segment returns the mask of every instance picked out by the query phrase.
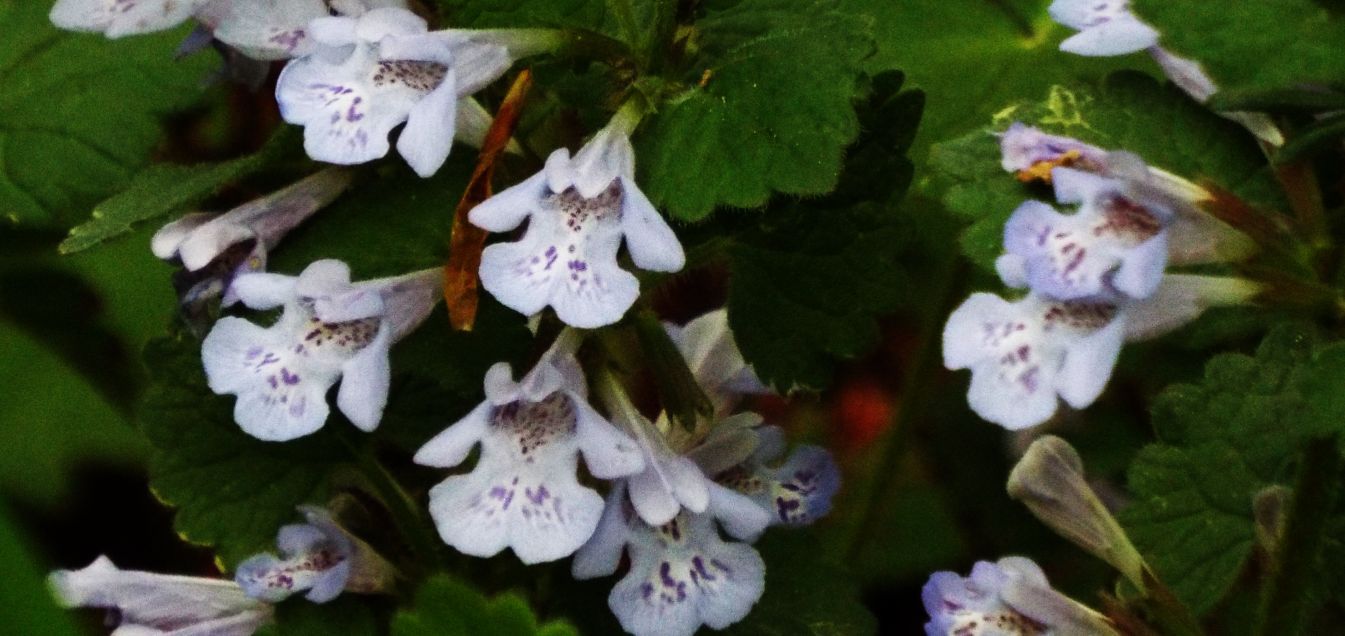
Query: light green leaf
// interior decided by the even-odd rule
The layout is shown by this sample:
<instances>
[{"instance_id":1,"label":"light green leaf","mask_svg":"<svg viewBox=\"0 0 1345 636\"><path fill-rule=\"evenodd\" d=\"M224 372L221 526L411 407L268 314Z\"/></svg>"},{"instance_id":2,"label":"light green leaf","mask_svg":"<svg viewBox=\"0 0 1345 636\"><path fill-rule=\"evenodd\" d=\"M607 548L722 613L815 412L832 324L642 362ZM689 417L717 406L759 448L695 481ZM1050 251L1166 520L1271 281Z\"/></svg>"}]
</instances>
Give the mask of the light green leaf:
<instances>
[{"instance_id":1,"label":"light green leaf","mask_svg":"<svg viewBox=\"0 0 1345 636\"><path fill-rule=\"evenodd\" d=\"M201 365L199 341L182 334L152 341L144 354L153 379L139 414L142 431L154 448L150 460L150 487L161 500L176 509L175 527L186 540L213 546L227 567L259 552L273 549L277 528L296 520L295 506L302 504L325 504L330 488L329 478L351 456L337 439L336 427L351 426L334 413L322 431L289 443L262 442L242 432L232 418L233 396L215 396L206 385Z\"/></svg>"},{"instance_id":2,"label":"light green leaf","mask_svg":"<svg viewBox=\"0 0 1345 636\"><path fill-rule=\"evenodd\" d=\"M540 624L526 602L517 594L507 593L488 599L479 592L447 575L439 575L427 581L417 593L414 607L400 612L394 617L391 636L577 636L578 632L566 622L556 621Z\"/></svg>"},{"instance_id":3,"label":"light green leaf","mask_svg":"<svg viewBox=\"0 0 1345 636\"><path fill-rule=\"evenodd\" d=\"M51 3L26 0L0 0L0 30L7 34L0 42L0 155L0 217L7 223L67 228L82 219L93 204L126 185L161 138L160 118L200 98L200 83L215 62L210 56L198 56L179 62L172 55L181 32L108 41L99 36L61 32L48 22Z\"/></svg>"},{"instance_id":4,"label":"light green leaf","mask_svg":"<svg viewBox=\"0 0 1345 636\"><path fill-rule=\"evenodd\" d=\"M1340 46L1345 39L1345 17L1332 13L1320 3L1312 0L1240 0L1234 12L1221 3L1200 0L1136 0L1133 11L1162 32L1161 45L1180 55L1199 61L1221 89L1258 90L1338 82L1345 77L1345 55L1341 55Z\"/></svg>"},{"instance_id":5,"label":"light green leaf","mask_svg":"<svg viewBox=\"0 0 1345 636\"><path fill-rule=\"evenodd\" d=\"M1021 184L1001 167L998 139L992 134L1006 128L1011 121L1022 121L1051 133L1070 136L1107 149L1135 152L1151 165L1198 182L1212 183L1271 213L1284 207L1267 162L1252 140L1236 124L1208 112L1174 88L1137 73L1117 73L1096 87L1085 85L1073 87L1053 86L1042 102L1001 105L994 119L964 136L935 145L931 153L931 165L947 188L942 201L949 210L972 221L962 238L963 252L978 264L992 270L994 260L1002 251L1002 226L1020 203L1031 198L1050 198L1049 191Z\"/></svg>"},{"instance_id":6,"label":"light green leaf","mask_svg":"<svg viewBox=\"0 0 1345 636\"><path fill-rule=\"evenodd\" d=\"M799 195L828 193L836 184L846 147L860 131L853 107L863 58L873 50L869 20L828 0L742 0L720 10L711 10L695 24L695 52L679 79L688 91L661 107L637 136L640 183L651 199L677 219L696 220L705 217L718 205L747 208L763 206L773 191Z\"/></svg>"},{"instance_id":7,"label":"light green leaf","mask_svg":"<svg viewBox=\"0 0 1345 636\"><path fill-rule=\"evenodd\" d=\"M136 174L127 188L95 206L90 219L72 229L59 248L61 253L70 254L84 250L130 232L134 225L177 212L181 212L215 194L227 184L255 173L268 166L294 138L283 130L268 145L257 153L229 161L192 165L154 164Z\"/></svg>"}]
</instances>

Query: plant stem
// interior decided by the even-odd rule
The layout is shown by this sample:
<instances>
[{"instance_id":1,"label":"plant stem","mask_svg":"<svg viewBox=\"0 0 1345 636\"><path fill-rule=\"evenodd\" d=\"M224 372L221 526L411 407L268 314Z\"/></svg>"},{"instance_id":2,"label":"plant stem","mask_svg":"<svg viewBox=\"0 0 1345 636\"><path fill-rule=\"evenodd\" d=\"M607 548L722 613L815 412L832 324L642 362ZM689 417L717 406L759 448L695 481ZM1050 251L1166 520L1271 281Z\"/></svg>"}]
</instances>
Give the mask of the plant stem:
<instances>
[{"instance_id":1,"label":"plant stem","mask_svg":"<svg viewBox=\"0 0 1345 636\"><path fill-rule=\"evenodd\" d=\"M1328 225L1325 216L1319 183L1311 165L1304 162L1295 162L1280 166L1274 171L1307 239L1307 244L1315 253L1329 245Z\"/></svg>"},{"instance_id":2,"label":"plant stem","mask_svg":"<svg viewBox=\"0 0 1345 636\"><path fill-rule=\"evenodd\" d=\"M1324 533L1338 488L1342 461L1336 435L1314 438L1308 442L1299 467L1292 498L1270 579L1265 585L1257 627L1253 633L1258 636L1289 636L1302 633L1309 607L1308 584L1318 578L1312 575L1324 540Z\"/></svg>"},{"instance_id":3,"label":"plant stem","mask_svg":"<svg viewBox=\"0 0 1345 636\"><path fill-rule=\"evenodd\" d=\"M353 456L361 473L387 508L393 523L406 541L419 569L434 569L441 564L441 553L436 540L427 530L429 521L419 513L415 502L377 458L369 445L355 442L347 432L338 436Z\"/></svg>"},{"instance_id":4,"label":"plant stem","mask_svg":"<svg viewBox=\"0 0 1345 636\"><path fill-rule=\"evenodd\" d=\"M868 500L847 551L850 560L860 558L863 547L877 530L879 516L877 511L888 497L911 438L914 425L925 412L923 397L929 395L928 386L938 373L942 339L938 337L948 306L961 286L956 284L965 269L954 250L948 250L948 255L935 266L932 290L936 290L933 301L926 304L917 335L918 348L908 368L899 395L900 405L890 425L870 485Z\"/></svg>"}]
</instances>

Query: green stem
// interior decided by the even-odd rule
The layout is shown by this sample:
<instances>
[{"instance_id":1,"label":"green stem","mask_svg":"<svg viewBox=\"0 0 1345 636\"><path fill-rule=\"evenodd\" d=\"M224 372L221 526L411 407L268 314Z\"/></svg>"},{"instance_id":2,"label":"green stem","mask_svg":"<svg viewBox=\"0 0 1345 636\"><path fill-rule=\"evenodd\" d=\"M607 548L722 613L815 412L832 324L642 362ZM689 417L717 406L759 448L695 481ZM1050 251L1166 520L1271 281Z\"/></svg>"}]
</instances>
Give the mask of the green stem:
<instances>
[{"instance_id":1,"label":"green stem","mask_svg":"<svg viewBox=\"0 0 1345 636\"><path fill-rule=\"evenodd\" d=\"M1280 183L1306 237L1308 245L1316 252L1329 246L1329 232L1321 196L1320 184L1310 164L1303 162L1295 162L1278 167L1275 172Z\"/></svg>"},{"instance_id":2,"label":"green stem","mask_svg":"<svg viewBox=\"0 0 1345 636\"><path fill-rule=\"evenodd\" d=\"M337 436L350 452L361 472L390 513L392 522L406 541L418 566L431 569L441 565L441 552L436 539L427 530L430 522L418 512L416 503L377 458L369 445L355 442L347 432Z\"/></svg>"},{"instance_id":3,"label":"green stem","mask_svg":"<svg viewBox=\"0 0 1345 636\"><path fill-rule=\"evenodd\" d=\"M878 513L896 480L900 464L907 451L914 425L923 416L926 406L921 398L930 395L929 386L939 374L942 338L937 337L947 313L948 306L961 286L956 284L965 269L953 250L948 250L948 256L934 268L935 276L932 289L936 290L934 302L927 303L917 336L918 348L907 371L899 396L901 403L889 428L870 485L868 500L849 546L848 555L850 559L860 558L862 549L878 530Z\"/></svg>"},{"instance_id":4,"label":"green stem","mask_svg":"<svg viewBox=\"0 0 1345 636\"><path fill-rule=\"evenodd\" d=\"M1264 589L1258 623L1254 634L1258 636L1289 636L1302 633L1309 609L1308 585L1317 579L1313 571L1325 538L1324 533L1339 485L1342 460L1336 435L1309 440L1300 464L1288 514L1270 578Z\"/></svg>"}]
</instances>

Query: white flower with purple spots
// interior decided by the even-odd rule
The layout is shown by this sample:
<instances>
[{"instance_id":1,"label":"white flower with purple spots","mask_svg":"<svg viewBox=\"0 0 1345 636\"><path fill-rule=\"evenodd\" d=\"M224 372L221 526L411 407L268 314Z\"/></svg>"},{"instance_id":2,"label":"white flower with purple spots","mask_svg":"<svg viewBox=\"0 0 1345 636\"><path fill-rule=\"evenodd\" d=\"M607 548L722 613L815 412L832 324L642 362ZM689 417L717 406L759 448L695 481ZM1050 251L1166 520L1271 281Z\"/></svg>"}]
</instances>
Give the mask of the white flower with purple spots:
<instances>
[{"instance_id":1,"label":"white flower with purple spots","mask_svg":"<svg viewBox=\"0 0 1345 636\"><path fill-rule=\"evenodd\" d=\"M564 323L580 328L594 328L618 322L639 295L639 285L634 275L620 268L616 259L623 237L633 263L641 269L669 272L681 270L686 258L677 237L634 182L634 153L628 136L632 124L619 115L572 158L565 148L551 153L542 172L494 196L470 211L470 222L491 232L507 232L528 220L527 232L518 242L493 244L484 250L479 272L483 287L505 305L521 313L532 316L550 305Z\"/></svg>"},{"instance_id":2,"label":"white flower with purple spots","mask_svg":"<svg viewBox=\"0 0 1345 636\"><path fill-rule=\"evenodd\" d=\"M1068 215L1060 214L1050 205L1037 201L1026 201L1016 210L1005 225L1004 234L1005 254L998 265L1001 270L1021 268L1028 285L1036 292L1064 300L1083 298L1118 291L1134 298L1146 298L1157 288L1167 264L1168 246L1166 226L1173 215L1160 201L1137 198L1123 182L1067 168L1055 168L1053 178L1057 199L1062 202L1082 204L1078 211Z\"/></svg>"},{"instance_id":3,"label":"white flower with purple spots","mask_svg":"<svg viewBox=\"0 0 1345 636\"><path fill-rule=\"evenodd\" d=\"M1062 302L1034 294L1012 303L990 293L975 293L953 312L946 325L943 336L944 365L949 369L972 369L972 379L968 397L971 408L982 418L1013 430L1036 426L1054 415L1059 397L1076 409L1090 405L1105 387L1117 359L1125 331L1124 311L1116 301L1098 298Z\"/></svg>"},{"instance_id":4,"label":"white flower with purple spots","mask_svg":"<svg viewBox=\"0 0 1345 636\"><path fill-rule=\"evenodd\" d=\"M832 498L840 489L840 471L829 451L818 446L802 445L795 448L783 462L778 461L785 455L786 443L782 430L774 425L756 428L757 447L748 459L721 472L712 471L717 482L745 495L770 512L772 525L808 525L826 515L830 511Z\"/></svg>"},{"instance_id":5,"label":"white flower with purple spots","mask_svg":"<svg viewBox=\"0 0 1345 636\"><path fill-rule=\"evenodd\" d=\"M341 261L325 260L313 263L297 277L274 274L246 274L234 280L234 290L245 305L255 309L285 308L279 320L267 329L237 317L222 317L203 341L202 356L210 388L216 393L238 395L233 417L245 432L265 441L285 441L309 434L323 427L329 412L325 394L338 379L342 379L336 402L344 414L360 429L370 431L378 425L387 397L390 373L388 357L390 345L423 322L439 298L441 274L438 269L398 277L351 284L349 268Z\"/></svg>"},{"instance_id":6,"label":"white flower with purple spots","mask_svg":"<svg viewBox=\"0 0 1345 636\"><path fill-rule=\"evenodd\" d=\"M925 624L925 636L1117 636L1117 632L1103 616L1052 589L1040 567L1024 557L1005 557L994 563L982 561L976 563L970 576L965 578L953 572L938 572L932 575L922 590L922 601L931 620Z\"/></svg>"},{"instance_id":7,"label":"white flower with purple spots","mask_svg":"<svg viewBox=\"0 0 1345 636\"><path fill-rule=\"evenodd\" d=\"M1131 304L1126 311L1125 337L1128 342L1142 341L1164 335L1192 322L1211 308L1251 304L1260 293L1264 291L1264 286L1246 279L1184 274L1167 274L1153 295L1141 302Z\"/></svg>"},{"instance_id":8,"label":"white flower with purple spots","mask_svg":"<svg viewBox=\"0 0 1345 636\"><path fill-rule=\"evenodd\" d=\"M694 376L705 391L719 416L727 415L738 403L744 395L765 393L769 392L746 362L737 346L729 326L727 309L719 309L705 314L680 327L666 322L665 328L687 363Z\"/></svg>"},{"instance_id":9,"label":"white flower with purple spots","mask_svg":"<svg viewBox=\"0 0 1345 636\"><path fill-rule=\"evenodd\" d=\"M664 524L652 526L644 522L627 500L624 488L617 486L609 496L602 522L592 540L579 551L572 565L572 573L578 580L615 574L624 551L629 550L630 570L612 589L607 603L625 630L636 635L691 636L703 625L720 630L744 618L764 592L765 565L759 554L747 543L724 542L716 525L717 514L681 512ZM725 528L732 536L736 523L726 523Z\"/></svg>"},{"instance_id":10,"label":"white flower with purple spots","mask_svg":"<svg viewBox=\"0 0 1345 636\"><path fill-rule=\"evenodd\" d=\"M447 159L458 126L459 101L502 75L513 62L507 47L484 40L457 40L431 35L424 20L407 10L381 7L357 17L321 17L309 23L308 34L316 43L314 52L289 62L278 81L276 93L284 120L305 127L305 148L311 158L336 164L359 164L385 156L390 148L388 137L394 127L405 123L397 143L397 150L420 176L432 176Z\"/></svg>"},{"instance_id":11,"label":"white flower with purple spots","mask_svg":"<svg viewBox=\"0 0 1345 636\"><path fill-rule=\"evenodd\" d=\"M64 606L106 608L115 622L114 634L153 634L161 636L250 636L262 626L271 622L273 614L270 606L247 596L237 583L221 579L172 575L118 569L107 557L102 556L81 570L61 570L50 574L49 583L57 598Z\"/></svg>"},{"instance_id":12,"label":"white flower with purple spots","mask_svg":"<svg viewBox=\"0 0 1345 636\"><path fill-rule=\"evenodd\" d=\"M1158 45L1159 32L1139 19L1131 12L1129 0L1055 0L1047 10L1055 21L1080 32L1062 41L1059 50L1085 56L1110 56L1121 55L1143 50Z\"/></svg>"},{"instance_id":13,"label":"white flower with purple spots","mask_svg":"<svg viewBox=\"0 0 1345 636\"><path fill-rule=\"evenodd\" d=\"M236 276L264 270L268 252L290 231L340 195L351 183L354 174L342 169L329 169L310 176L286 188L218 215L199 213L186 215L162 227L151 239L151 251L162 260L181 262L190 288L184 291L184 304L204 296L222 293L225 306L237 301L231 283Z\"/></svg>"},{"instance_id":14,"label":"white flower with purple spots","mask_svg":"<svg viewBox=\"0 0 1345 636\"><path fill-rule=\"evenodd\" d=\"M234 579L250 597L271 603L277 603L298 592L307 591L306 598L316 604L332 600L343 591L359 593L376 593L392 589L393 568L366 544L348 533L336 523L326 511L312 506L301 506L300 510L308 523L283 526L278 532L277 543L281 556L262 553L239 564Z\"/></svg>"},{"instance_id":15,"label":"white flower with purple spots","mask_svg":"<svg viewBox=\"0 0 1345 636\"><path fill-rule=\"evenodd\" d=\"M519 382L512 381L510 365L501 362L490 369L485 378L486 401L423 446L413 458L422 465L450 468L461 464L479 441L482 450L479 461L469 474L450 477L430 491L430 512L445 543L466 554L488 558L509 547L524 564L552 561L570 555L588 540L598 523L604 502L599 494L578 482L576 475L578 458L581 453L590 473L601 480L627 476L644 468L637 446L588 405L583 375L571 354L559 345Z\"/></svg>"}]
</instances>

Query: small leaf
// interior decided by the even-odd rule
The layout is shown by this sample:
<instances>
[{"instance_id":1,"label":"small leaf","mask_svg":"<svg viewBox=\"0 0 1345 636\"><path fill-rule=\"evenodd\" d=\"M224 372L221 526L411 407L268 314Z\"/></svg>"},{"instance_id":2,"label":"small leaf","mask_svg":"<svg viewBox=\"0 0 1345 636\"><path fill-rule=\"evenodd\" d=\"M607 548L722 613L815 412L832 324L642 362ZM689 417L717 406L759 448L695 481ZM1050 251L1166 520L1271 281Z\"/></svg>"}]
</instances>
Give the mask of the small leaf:
<instances>
[{"instance_id":1,"label":"small leaf","mask_svg":"<svg viewBox=\"0 0 1345 636\"><path fill-rule=\"evenodd\" d=\"M773 191L794 194L820 194L833 190L842 167L844 149L860 132L852 103L863 59L873 48L868 20L825 0L743 0L721 10L711 10L695 24L697 50L680 79L688 90L658 110L637 137L640 183L650 198L677 219L701 220L719 205L747 208L763 206Z\"/></svg>"},{"instance_id":2,"label":"small leaf","mask_svg":"<svg viewBox=\"0 0 1345 636\"><path fill-rule=\"evenodd\" d=\"M540 624L526 602L516 594L508 593L488 599L479 592L448 575L439 575L427 581L417 593L414 607L400 612L394 617L391 633L395 636L576 636L578 632L567 623L556 621Z\"/></svg>"},{"instance_id":3,"label":"small leaf","mask_svg":"<svg viewBox=\"0 0 1345 636\"><path fill-rule=\"evenodd\" d=\"M283 129L260 152L225 162L192 165L154 164L136 174L126 189L95 206L91 219L72 229L58 249L64 254L76 253L130 232L136 224L185 210L215 194L228 183L247 177L267 167L294 138Z\"/></svg>"}]
</instances>

